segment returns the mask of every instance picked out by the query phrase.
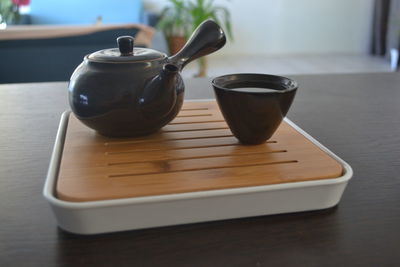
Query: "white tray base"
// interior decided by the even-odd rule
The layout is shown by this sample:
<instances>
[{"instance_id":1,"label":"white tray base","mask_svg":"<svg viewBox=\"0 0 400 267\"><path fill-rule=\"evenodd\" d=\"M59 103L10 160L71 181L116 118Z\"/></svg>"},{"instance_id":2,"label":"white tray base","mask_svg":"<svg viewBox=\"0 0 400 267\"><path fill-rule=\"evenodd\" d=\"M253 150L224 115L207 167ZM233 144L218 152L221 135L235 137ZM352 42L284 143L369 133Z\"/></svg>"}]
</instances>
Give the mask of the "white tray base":
<instances>
[{"instance_id":1,"label":"white tray base","mask_svg":"<svg viewBox=\"0 0 400 267\"><path fill-rule=\"evenodd\" d=\"M266 215L324 209L332 207L338 204L345 188L353 173L350 166L286 118L285 121L341 164L345 172L340 178L261 186L188 193L165 195L87 202L69 202L58 199L54 194L68 120L69 111L65 111L62 116L53 151L43 193L53 210L59 226L66 231L79 234L94 234L181 224Z\"/></svg>"}]
</instances>

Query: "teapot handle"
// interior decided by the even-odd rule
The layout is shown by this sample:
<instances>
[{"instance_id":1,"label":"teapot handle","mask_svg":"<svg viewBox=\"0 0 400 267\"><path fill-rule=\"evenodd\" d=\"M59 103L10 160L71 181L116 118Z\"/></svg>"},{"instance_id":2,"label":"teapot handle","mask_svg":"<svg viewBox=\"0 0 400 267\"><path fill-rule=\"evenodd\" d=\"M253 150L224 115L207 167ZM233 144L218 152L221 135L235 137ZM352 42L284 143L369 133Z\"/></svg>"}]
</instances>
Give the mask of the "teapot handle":
<instances>
[{"instance_id":1,"label":"teapot handle","mask_svg":"<svg viewBox=\"0 0 400 267\"><path fill-rule=\"evenodd\" d=\"M200 24L196 29L182 49L178 53L174 55L169 58L169 62L176 65L181 69L186 66L190 62L201 57L212 53L218 50L224 46L226 42L226 37L224 32L220 26L215 22L213 20L209 19Z\"/></svg>"}]
</instances>

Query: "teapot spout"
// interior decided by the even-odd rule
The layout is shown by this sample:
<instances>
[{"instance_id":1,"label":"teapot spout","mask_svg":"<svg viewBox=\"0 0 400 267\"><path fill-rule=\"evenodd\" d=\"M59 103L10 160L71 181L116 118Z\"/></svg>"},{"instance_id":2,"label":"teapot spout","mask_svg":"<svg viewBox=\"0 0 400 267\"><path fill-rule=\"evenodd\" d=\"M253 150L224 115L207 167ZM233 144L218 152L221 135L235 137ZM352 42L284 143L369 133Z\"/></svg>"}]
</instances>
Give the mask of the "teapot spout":
<instances>
[{"instance_id":1,"label":"teapot spout","mask_svg":"<svg viewBox=\"0 0 400 267\"><path fill-rule=\"evenodd\" d=\"M183 81L179 74L179 67L173 64L168 63L164 65L162 70L160 74L155 77L148 82L139 99L139 108L144 118L151 120L159 120L164 118L169 115L176 105L178 92L183 85Z\"/></svg>"}]
</instances>

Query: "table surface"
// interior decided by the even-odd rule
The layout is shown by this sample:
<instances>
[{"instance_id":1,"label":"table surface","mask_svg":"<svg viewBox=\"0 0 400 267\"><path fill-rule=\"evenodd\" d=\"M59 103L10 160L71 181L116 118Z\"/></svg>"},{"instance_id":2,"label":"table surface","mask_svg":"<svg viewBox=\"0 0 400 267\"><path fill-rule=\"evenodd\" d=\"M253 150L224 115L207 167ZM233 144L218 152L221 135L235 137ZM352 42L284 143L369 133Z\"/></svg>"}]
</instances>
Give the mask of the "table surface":
<instances>
[{"instance_id":1,"label":"table surface","mask_svg":"<svg viewBox=\"0 0 400 267\"><path fill-rule=\"evenodd\" d=\"M68 108L67 97L67 82L0 85L0 266L92 266L285 266L289 265L316 266L399 266L400 255L400 73L376 73L372 74L350 74L291 76L299 82L300 88L288 117L351 165L355 173L337 207L326 210L201 223L90 236L72 235L59 229L48 205L42 196L42 190L61 113ZM187 91L186 99L213 98L213 93L208 79L186 80Z\"/></svg>"}]
</instances>

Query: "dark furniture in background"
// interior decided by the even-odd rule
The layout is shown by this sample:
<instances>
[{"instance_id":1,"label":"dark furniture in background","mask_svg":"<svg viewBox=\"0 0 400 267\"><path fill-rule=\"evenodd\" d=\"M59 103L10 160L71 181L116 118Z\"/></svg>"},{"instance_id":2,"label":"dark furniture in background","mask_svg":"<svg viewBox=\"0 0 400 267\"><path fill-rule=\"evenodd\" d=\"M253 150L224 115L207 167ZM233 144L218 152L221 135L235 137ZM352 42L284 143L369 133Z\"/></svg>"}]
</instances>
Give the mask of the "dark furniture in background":
<instances>
[{"instance_id":1,"label":"dark furniture in background","mask_svg":"<svg viewBox=\"0 0 400 267\"><path fill-rule=\"evenodd\" d=\"M400 134L400 73L380 73L374 74L323 75L292 76L300 85L294 104L289 112L289 118L346 161L353 167L355 173L346 190L338 207L326 210L193 224L90 236L79 236L66 233L58 229L49 206L42 197L42 190L61 113L67 108L67 83L45 83L0 85L0 247L0 266L335 266L398 266L400 259L400 181L399 176ZM208 79L186 80L187 90L186 98L210 98L214 96Z\"/></svg>"},{"instance_id":2,"label":"dark furniture in background","mask_svg":"<svg viewBox=\"0 0 400 267\"><path fill-rule=\"evenodd\" d=\"M84 56L95 51L107 48L116 47L116 37L124 35L135 36L140 30L136 28L122 28L95 32L89 34L55 38L15 40L0 40L0 83L17 83L34 82L57 81L65 81L69 79L73 71L82 61Z\"/></svg>"},{"instance_id":3,"label":"dark furniture in background","mask_svg":"<svg viewBox=\"0 0 400 267\"><path fill-rule=\"evenodd\" d=\"M374 0L373 18L371 40L371 54L375 55L386 56L390 59L391 71L398 71L400 66L399 58L400 42L400 0Z\"/></svg>"}]
</instances>

